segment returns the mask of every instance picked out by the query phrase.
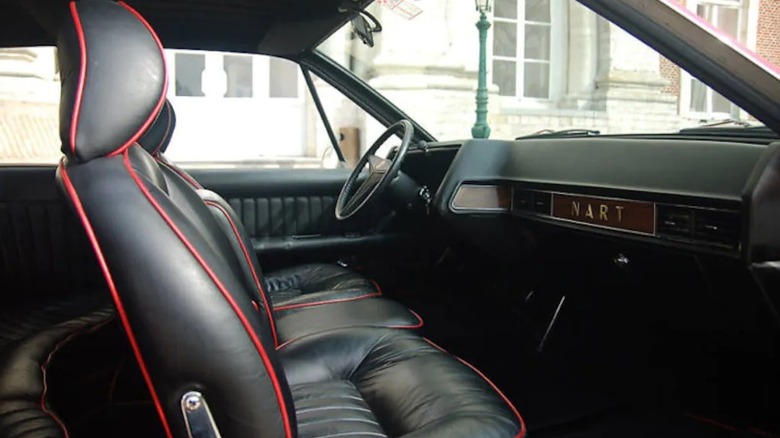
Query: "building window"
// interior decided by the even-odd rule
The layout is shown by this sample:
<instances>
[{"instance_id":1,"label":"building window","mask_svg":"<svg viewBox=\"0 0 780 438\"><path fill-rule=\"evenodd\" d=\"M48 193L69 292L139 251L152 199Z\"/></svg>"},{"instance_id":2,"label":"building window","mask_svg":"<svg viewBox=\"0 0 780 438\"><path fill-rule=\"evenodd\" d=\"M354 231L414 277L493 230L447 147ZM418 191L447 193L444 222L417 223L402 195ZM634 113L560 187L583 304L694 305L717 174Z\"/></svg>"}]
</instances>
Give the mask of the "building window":
<instances>
[{"instance_id":1,"label":"building window","mask_svg":"<svg viewBox=\"0 0 780 438\"><path fill-rule=\"evenodd\" d=\"M226 74L227 87L224 97L253 97L253 60L251 56L241 55L224 55L223 62L223 68Z\"/></svg>"},{"instance_id":2,"label":"building window","mask_svg":"<svg viewBox=\"0 0 780 438\"><path fill-rule=\"evenodd\" d=\"M746 15L747 0L689 0L688 7L696 14L736 40L745 43L747 31ZM697 79L686 74L682 82L681 96L687 97L683 101L689 115L702 119L712 119L732 117L739 117L740 109L725 98Z\"/></svg>"},{"instance_id":3,"label":"building window","mask_svg":"<svg viewBox=\"0 0 780 438\"><path fill-rule=\"evenodd\" d=\"M298 65L290 61L283 59L273 57L269 59L269 97L274 98L298 98L298 78L299 76Z\"/></svg>"},{"instance_id":4,"label":"building window","mask_svg":"<svg viewBox=\"0 0 780 438\"><path fill-rule=\"evenodd\" d=\"M175 80L176 96L204 96L202 88L202 75L205 68L205 55L201 54L181 53L175 53Z\"/></svg>"},{"instance_id":5,"label":"building window","mask_svg":"<svg viewBox=\"0 0 780 438\"><path fill-rule=\"evenodd\" d=\"M492 73L493 83L498 86L500 95L504 96L546 100L554 98L556 94L555 83L552 73L560 50L561 36L557 35L562 29L558 15L563 6L559 0L496 0L494 13Z\"/></svg>"}]
</instances>

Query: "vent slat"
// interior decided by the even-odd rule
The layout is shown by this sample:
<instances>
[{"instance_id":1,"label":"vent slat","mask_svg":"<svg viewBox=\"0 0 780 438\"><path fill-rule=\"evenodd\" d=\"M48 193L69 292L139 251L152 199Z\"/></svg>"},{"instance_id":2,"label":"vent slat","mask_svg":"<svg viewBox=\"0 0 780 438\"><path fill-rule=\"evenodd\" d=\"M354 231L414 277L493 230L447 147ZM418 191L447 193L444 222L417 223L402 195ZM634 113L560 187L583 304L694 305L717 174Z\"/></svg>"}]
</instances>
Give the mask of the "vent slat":
<instances>
[{"instance_id":1,"label":"vent slat","mask_svg":"<svg viewBox=\"0 0 780 438\"><path fill-rule=\"evenodd\" d=\"M693 212L689 208L666 206L658 205L658 214L656 230L657 234L661 236L686 237L692 237L693 231Z\"/></svg>"},{"instance_id":2,"label":"vent slat","mask_svg":"<svg viewBox=\"0 0 780 438\"><path fill-rule=\"evenodd\" d=\"M656 232L659 237L696 243L735 249L739 247L740 239L740 226L739 213L735 211L712 210L701 208L665 205L659 204L657 217Z\"/></svg>"},{"instance_id":3,"label":"vent slat","mask_svg":"<svg viewBox=\"0 0 780 438\"><path fill-rule=\"evenodd\" d=\"M697 213L694 230L694 238L698 240L708 242L713 244L726 245L730 247L737 247L739 242L740 233L739 218L738 214L734 212L714 211L703 210Z\"/></svg>"}]
</instances>

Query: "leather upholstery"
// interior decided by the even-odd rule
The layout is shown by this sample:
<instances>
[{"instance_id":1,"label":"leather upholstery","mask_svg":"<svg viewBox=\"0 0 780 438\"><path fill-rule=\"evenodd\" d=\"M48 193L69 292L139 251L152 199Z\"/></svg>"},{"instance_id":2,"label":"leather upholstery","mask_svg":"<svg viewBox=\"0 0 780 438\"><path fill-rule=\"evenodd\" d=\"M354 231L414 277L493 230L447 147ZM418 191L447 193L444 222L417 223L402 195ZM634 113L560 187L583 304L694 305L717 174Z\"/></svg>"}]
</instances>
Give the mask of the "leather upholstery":
<instances>
[{"instance_id":1,"label":"leather upholstery","mask_svg":"<svg viewBox=\"0 0 780 438\"><path fill-rule=\"evenodd\" d=\"M280 348L282 362L295 399L300 400L305 392L307 404L295 403L300 437L326 436L357 431L373 436L465 438L470 437L514 437L524 435L524 425L513 407L495 389L490 382L461 362L409 331L374 328L334 330L306 337ZM329 413L318 412L325 404L341 408ZM371 435L376 421L381 427L380 435ZM362 423L353 426L349 419ZM314 422L323 417L328 421Z\"/></svg>"},{"instance_id":2,"label":"leather upholstery","mask_svg":"<svg viewBox=\"0 0 780 438\"><path fill-rule=\"evenodd\" d=\"M43 437L67 437L61 420L57 417L56 408L49 405L47 398L46 370L57 360L57 351L67 343L79 336L98 329L114 318L113 310L102 295L83 294L77 298L60 298L42 303L36 300L27 303L4 307L0 311L0 438Z\"/></svg>"},{"instance_id":3,"label":"leather upholstery","mask_svg":"<svg viewBox=\"0 0 780 438\"><path fill-rule=\"evenodd\" d=\"M375 437L387 437L374 414L353 383L347 380L335 380L326 382L306 383L292 386L293 397L297 416L299 438L316 438L325 436L336 435Z\"/></svg>"},{"instance_id":4,"label":"leather upholstery","mask_svg":"<svg viewBox=\"0 0 780 438\"><path fill-rule=\"evenodd\" d=\"M335 302L348 299L366 298L381 295L379 289L369 280L353 272L336 265L328 264L312 264L294 267L265 274L264 281L260 279L262 273L255 254L251 238L233 207L218 194L204 189L182 169L166 160L162 154L167 148L174 131L176 118L172 105L167 100L147 133L143 135L139 141L139 145L156 158L162 166L162 173L171 184L187 185L196 190L210 208L217 222L232 246L242 270L246 286L257 304L266 308L271 304L283 307ZM297 206L305 206L307 213L310 204L298 202ZM297 230L285 230L295 234ZM391 326L394 321L387 321ZM318 216L323 213L319 209ZM293 224L301 223L287 221ZM272 200L271 205L276 205ZM280 201L279 205L285 205Z\"/></svg>"},{"instance_id":5,"label":"leather upholstery","mask_svg":"<svg viewBox=\"0 0 780 438\"><path fill-rule=\"evenodd\" d=\"M233 250L224 246L225 232L215 233L213 213L196 192L168 179L155 159L138 145L121 150L100 149L104 156L87 161L64 159L58 170L58 180L86 230L101 265L119 316L168 436L188 437L180 405L182 394L196 389L205 395L222 437L296 437L299 432L296 419L307 414L305 389L316 392L338 391L342 398L356 397L360 409L368 409L387 436L505 437L523 436L522 423L507 400L477 373L408 330L364 327L330 330L302 336L277 350L267 325L267 309L256 308ZM304 436L348 434L351 422L336 409L329 414L319 407L314 411L320 421ZM128 7L105 0L91 0L98 23L102 16L116 14L135 15ZM99 41L108 34L123 33L122 38L147 38L152 31L131 26L104 26L104 35L92 35ZM89 121L112 126L111 112ZM318 385L335 381L351 383L357 391L346 390L344 385ZM116 46L117 58L123 59L124 46ZM154 54L153 64L164 57L160 51ZM148 95L146 105L157 97ZM123 105L119 98L112 105ZM64 45L59 50L74 50Z\"/></svg>"},{"instance_id":6,"label":"leather upholstery","mask_svg":"<svg viewBox=\"0 0 780 438\"><path fill-rule=\"evenodd\" d=\"M323 305L299 307L294 309L277 311L274 316L279 336L280 346L308 335L340 328L355 327L383 327L405 329L416 329L422 327L423 321L418 315L396 302L382 298L366 300L359 300L331 303Z\"/></svg>"},{"instance_id":7,"label":"leather upholstery","mask_svg":"<svg viewBox=\"0 0 780 438\"><path fill-rule=\"evenodd\" d=\"M287 270L278 274L263 275L252 250L248 237L231 207L216 193L202 189L193 192L191 185L172 169L163 165L158 173L166 180L158 183L166 188L171 199L190 216L196 227L208 231L205 236L217 250L226 255L234 274L241 279L244 287L257 310L267 322L263 324L265 332L271 333L275 345L308 334L333 328L356 326L389 326L403 328L417 328L421 326L420 318L401 305L387 300L381 300L371 304L354 304L342 301L379 295L371 282L337 265L307 265ZM198 197L209 207L213 217L199 216L191 206L199 204ZM284 311L283 323L280 327L270 311L277 302L285 305L278 309ZM160 150L165 150L168 144L147 133L142 139L157 145ZM325 311L312 308L311 312L303 312L303 307L327 303L331 310ZM128 151L131 156L142 153L140 148L133 148ZM150 163L154 162L139 156L137 162ZM161 112L172 112L172 108L168 105ZM156 124L167 120L158 116Z\"/></svg>"},{"instance_id":8,"label":"leather upholstery","mask_svg":"<svg viewBox=\"0 0 780 438\"><path fill-rule=\"evenodd\" d=\"M273 338L263 327L267 319L258 314L231 260L232 252L221 251L208 231L198 227L196 218L212 218L211 213L195 193L198 202L176 204L164 189L151 183L161 177L138 172L149 167L137 161L155 161L145 151L136 147L119 155L76 165L68 163L60 168L59 180L87 227L94 233L96 251L106 263L105 275L130 342L167 431L172 436L186 436L178 400L187 389L197 389L208 395L215 419L220 425L224 436L286 436L285 430L294 430L294 420L284 420L292 410L291 397L275 355Z\"/></svg>"},{"instance_id":9,"label":"leather upholstery","mask_svg":"<svg viewBox=\"0 0 780 438\"><path fill-rule=\"evenodd\" d=\"M172 138L176 123L176 115L169 100L166 99L163 107L148 130L137 140L137 143L153 156L157 156L165 152Z\"/></svg>"},{"instance_id":10,"label":"leather upholstery","mask_svg":"<svg viewBox=\"0 0 780 438\"><path fill-rule=\"evenodd\" d=\"M266 289L270 295L274 305L277 310L299 306L303 304L312 304L342 300L372 297L381 295L381 291L369 280L347 269L335 264L308 264L269 272L265 277Z\"/></svg>"},{"instance_id":11,"label":"leather upholstery","mask_svg":"<svg viewBox=\"0 0 780 438\"><path fill-rule=\"evenodd\" d=\"M120 152L132 145L149 126L163 104L166 87L164 58L160 58L161 45L155 34L148 30L148 24L122 3L107 7L101 1L70 2L70 19L66 19L58 38L58 53L61 79L60 132L63 153L79 161L87 161L99 156ZM105 28L123 29L123 32L105 32Z\"/></svg>"}]
</instances>

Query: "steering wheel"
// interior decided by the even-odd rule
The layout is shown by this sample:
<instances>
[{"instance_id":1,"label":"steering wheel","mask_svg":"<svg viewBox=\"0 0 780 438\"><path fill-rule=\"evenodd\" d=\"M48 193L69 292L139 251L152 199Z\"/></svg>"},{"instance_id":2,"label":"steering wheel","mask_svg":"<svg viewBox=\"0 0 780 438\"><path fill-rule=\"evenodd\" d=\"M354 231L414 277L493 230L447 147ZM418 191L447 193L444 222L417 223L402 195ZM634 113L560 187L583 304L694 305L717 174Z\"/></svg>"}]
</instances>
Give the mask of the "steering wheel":
<instances>
[{"instance_id":1,"label":"steering wheel","mask_svg":"<svg viewBox=\"0 0 780 438\"><path fill-rule=\"evenodd\" d=\"M372 200L382 194L390 183L397 175L407 152L413 135L413 125L407 120L400 120L392 125L372 144L359 161L342 188L336 203L335 215L338 220L344 220L353 216ZM380 146L394 134L401 134L402 140L397 152L392 160L383 158L375 155ZM356 187L358 179L363 171L368 164L368 173L363 182Z\"/></svg>"}]
</instances>

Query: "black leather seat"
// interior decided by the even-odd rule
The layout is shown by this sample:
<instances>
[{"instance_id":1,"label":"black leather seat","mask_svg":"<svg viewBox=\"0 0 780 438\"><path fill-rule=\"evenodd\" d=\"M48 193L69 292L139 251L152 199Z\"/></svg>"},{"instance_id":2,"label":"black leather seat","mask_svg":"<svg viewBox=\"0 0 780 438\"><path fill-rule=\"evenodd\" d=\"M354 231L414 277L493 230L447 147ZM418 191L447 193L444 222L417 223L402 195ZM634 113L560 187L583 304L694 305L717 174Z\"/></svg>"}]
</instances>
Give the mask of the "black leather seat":
<instances>
[{"instance_id":1,"label":"black leather seat","mask_svg":"<svg viewBox=\"0 0 780 438\"><path fill-rule=\"evenodd\" d=\"M381 296L381 288L374 282L356 273L336 264L319 263L302 265L265 273L261 276L264 289L277 310L342 301ZM196 180L185 171L168 160L164 154L174 133L176 124L176 115L170 101L166 100L159 114L147 132L137 142L160 163L166 176L170 179L178 177L197 191L205 190ZM216 216L232 215L236 217L231 206L215 193L208 193L206 197L220 205L209 204ZM236 248L242 252L247 249L247 257L255 258L250 238L243 238L238 243L246 243L245 248ZM233 234L231 223L224 223L226 234ZM260 268L255 259L252 264L260 275ZM225 220L218 217L221 223ZM240 228L240 224L233 224Z\"/></svg>"},{"instance_id":2,"label":"black leather seat","mask_svg":"<svg viewBox=\"0 0 780 438\"><path fill-rule=\"evenodd\" d=\"M219 248L229 261L234 273L238 275L256 308L267 320L276 346L318 331L344 327L369 326L414 329L421 327L423 323L420 316L396 302L385 299L365 287L369 281L337 265L313 264L282 270L275 274L263 275L252 248L251 242L232 207L216 193L203 189L195 189L185 173L174 166L166 165L166 161L157 157L169 196L190 214L191 219L199 228L212 230L207 236L212 246ZM140 140L147 150L154 152L165 148L175 127L175 114L167 100L152 126ZM192 210L191 203L201 206L193 192L204 202L213 215L199 215Z\"/></svg>"},{"instance_id":3,"label":"black leather seat","mask_svg":"<svg viewBox=\"0 0 780 438\"><path fill-rule=\"evenodd\" d=\"M59 358L57 354L64 346L78 337L98 330L114 319L114 312L104 294L80 294L74 296L24 302L4 303L0 310L0 437L9 438L36 437L66 437L64 425L55 409L49 405L50 382L47 382L47 371Z\"/></svg>"},{"instance_id":4,"label":"black leather seat","mask_svg":"<svg viewBox=\"0 0 780 438\"><path fill-rule=\"evenodd\" d=\"M168 436L191 437L191 420L208 406L211 416L199 416L198 427L217 427L222 437L404 436L409 437L523 437L525 430L522 420L506 398L481 374L410 331L375 327L341 328L307 334L275 348L266 308L255 305L233 251L219 243L224 233L214 226L212 213L198 193L169 184L159 164L135 142L162 109L166 88L166 74L162 47L148 24L126 4L103 0L89 0L70 4L71 20L66 20L60 33L58 49L62 79L61 126L62 149L66 156L58 169L58 181L82 221L104 271L118 313ZM312 309L326 312L331 306L316 306Z\"/></svg>"}]
</instances>

